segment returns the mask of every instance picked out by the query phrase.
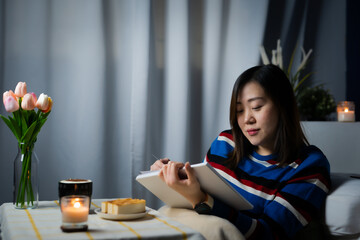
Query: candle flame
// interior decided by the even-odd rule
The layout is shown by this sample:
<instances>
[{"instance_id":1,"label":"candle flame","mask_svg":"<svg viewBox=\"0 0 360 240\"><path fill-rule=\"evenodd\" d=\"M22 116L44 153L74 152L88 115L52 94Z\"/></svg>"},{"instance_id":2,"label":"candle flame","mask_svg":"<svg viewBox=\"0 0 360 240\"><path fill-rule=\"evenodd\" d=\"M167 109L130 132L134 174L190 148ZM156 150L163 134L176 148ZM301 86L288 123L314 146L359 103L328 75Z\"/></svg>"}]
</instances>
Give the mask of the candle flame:
<instances>
[{"instance_id":1,"label":"candle flame","mask_svg":"<svg viewBox=\"0 0 360 240\"><path fill-rule=\"evenodd\" d=\"M350 110L347 108L345 108L344 111L347 112Z\"/></svg>"},{"instance_id":2,"label":"candle flame","mask_svg":"<svg viewBox=\"0 0 360 240\"><path fill-rule=\"evenodd\" d=\"M80 198L76 198L72 199L72 204L74 207L75 208L80 208L81 207Z\"/></svg>"}]
</instances>

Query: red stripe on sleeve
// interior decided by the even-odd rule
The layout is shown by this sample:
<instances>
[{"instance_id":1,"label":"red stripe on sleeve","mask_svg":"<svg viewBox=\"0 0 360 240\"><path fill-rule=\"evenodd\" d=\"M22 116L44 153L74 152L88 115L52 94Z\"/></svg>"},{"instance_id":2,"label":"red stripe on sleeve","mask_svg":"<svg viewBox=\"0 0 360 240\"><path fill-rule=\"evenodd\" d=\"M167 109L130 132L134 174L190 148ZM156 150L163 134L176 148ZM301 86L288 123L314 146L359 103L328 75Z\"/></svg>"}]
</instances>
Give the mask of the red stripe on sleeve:
<instances>
[{"instance_id":1,"label":"red stripe on sleeve","mask_svg":"<svg viewBox=\"0 0 360 240\"><path fill-rule=\"evenodd\" d=\"M223 136L228 138L229 139L233 141L233 135L229 133L223 132L222 133L221 132L219 136Z\"/></svg>"},{"instance_id":2,"label":"red stripe on sleeve","mask_svg":"<svg viewBox=\"0 0 360 240\"><path fill-rule=\"evenodd\" d=\"M236 179L237 179L237 177L235 173L231 170L220 164L214 162L210 162L208 159L208 157L205 158L207 158L207 162L213 167L222 171L226 173L232 177Z\"/></svg>"},{"instance_id":3,"label":"red stripe on sleeve","mask_svg":"<svg viewBox=\"0 0 360 240\"><path fill-rule=\"evenodd\" d=\"M292 183L301 181L305 181L311 179L319 179L328 189L330 186L330 185L328 181L323 175L319 174L311 174L313 175L309 175L296 178L289 180L288 183Z\"/></svg>"}]
</instances>

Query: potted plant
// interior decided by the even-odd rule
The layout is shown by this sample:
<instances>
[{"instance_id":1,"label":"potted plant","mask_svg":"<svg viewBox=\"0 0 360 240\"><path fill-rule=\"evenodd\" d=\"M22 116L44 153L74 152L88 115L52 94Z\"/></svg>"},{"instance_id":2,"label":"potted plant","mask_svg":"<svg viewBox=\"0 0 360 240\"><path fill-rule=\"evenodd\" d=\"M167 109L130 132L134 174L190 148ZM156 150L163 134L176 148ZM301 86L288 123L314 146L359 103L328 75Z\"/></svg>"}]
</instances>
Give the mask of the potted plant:
<instances>
[{"instance_id":1,"label":"potted plant","mask_svg":"<svg viewBox=\"0 0 360 240\"><path fill-rule=\"evenodd\" d=\"M314 87L308 87L304 88L299 96L298 100L299 110L301 115L303 119L301 120L316 121L324 121L329 120L329 115L336 110L336 105L333 97L328 90L324 89L323 85L319 85Z\"/></svg>"}]
</instances>

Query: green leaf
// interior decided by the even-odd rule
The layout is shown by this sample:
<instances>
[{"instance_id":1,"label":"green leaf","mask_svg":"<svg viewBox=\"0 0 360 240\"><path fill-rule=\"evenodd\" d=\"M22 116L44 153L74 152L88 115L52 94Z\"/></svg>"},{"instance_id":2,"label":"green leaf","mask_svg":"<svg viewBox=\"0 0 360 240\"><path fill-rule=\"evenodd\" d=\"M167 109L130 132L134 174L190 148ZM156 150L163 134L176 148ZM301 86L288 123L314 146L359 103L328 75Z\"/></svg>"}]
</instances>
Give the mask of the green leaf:
<instances>
[{"instance_id":1,"label":"green leaf","mask_svg":"<svg viewBox=\"0 0 360 240\"><path fill-rule=\"evenodd\" d=\"M299 81L294 89L294 91L296 91L306 79L307 79L314 73L312 72L311 72L307 74Z\"/></svg>"},{"instance_id":2,"label":"green leaf","mask_svg":"<svg viewBox=\"0 0 360 240\"><path fill-rule=\"evenodd\" d=\"M28 122L29 123L33 122L37 120L37 115L35 111L34 110L30 110L32 111L29 111L29 115Z\"/></svg>"},{"instance_id":3,"label":"green leaf","mask_svg":"<svg viewBox=\"0 0 360 240\"><path fill-rule=\"evenodd\" d=\"M38 121L35 129L34 129L31 141L34 142L36 141L37 136L41 129L43 123L41 122L43 121Z\"/></svg>"},{"instance_id":4,"label":"green leaf","mask_svg":"<svg viewBox=\"0 0 360 240\"><path fill-rule=\"evenodd\" d=\"M19 115L21 116L21 129L24 136L25 133L28 129L27 123L25 118L27 117L23 115L26 115L24 114Z\"/></svg>"},{"instance_id":5,"label":"green leaf","mask_svg":"<svg viewBox=\"0 0 360 240\"><path fill-rule=\"evenodd\" d=\"M39 122L41 122L41 126L44 125L44 124L47 120L47 118L43 119Z\"/></svg>"},{"instance_id":6,"label":"green leaf","mask_svg":"<svg viewBox=\"0 0 360 240\"><path fill-rule=\"evenodd\" d=\"M10 121L11 121L12 125L13 126L15 131L17 134L15 134L15 135L19 142L19 140L20 140L22 136L21 134L21 130L19 126L17 121L16 120L16 119L9 117Z\"/></svg>"},{"instance_id":7,"label":"green leaf","mask_svg":"<svg viewBox=\"0 0 360 240\"><path fill-rule=\"evenodd\" d=\"M21 139L21 142L29 143L30 141L35 128L36 128L37 124L37 122L32 123L31 125L26 131Z\"/></svg>"},{"instance_id":8,"label":"green leaf","mask_svg":"<svg viewBox=\"0 0 360 240\"><path fill-rule=\"evenodd\" d=\"M11 120L4 117L5 116L0 115L0 116L12 132L17 139L18 139L17 133L12 124Z\"/></svg>"},{"instance_id":9,"label":"green leaf","mask_svg":"<svg viewBox=\"0 0 360 240\"><path fill-rule=\"evenodd\" d=\"M46 113L42 113L41 111L40 118L42 119L46 119L47 118L51 111L50 111Z\"/></svg>"},{"instance_id":10,"label":"green leaf","mask_svg":"<svg viewBox=\"0 0 360 240\"><path fill-rule=\"evenodd\" d=\"M22 116L26 123L26 127L28 124L27 125L28 121L28 111L24 110L20 113L22 113Z\"/></svg>"},{"instance_id":11,"label":"green leaf","mask_svg":"<svg viewBox=\"0 0 360 240\"><path fill-rule=\"evenodd\" d=\"M21 126L21 121L20 110L13 112L13 117L16 121L18 126Z\"/></svg>"},{"instance_id":12,"label":"green leaf","mask_svg":"<svg viewBox=\"0 0 360 240\"><path fill-rule=\"evenodd\" d=\"M288 76L292 75L291 74L291 71L294 59L295 53L296 53L297 45L297 43L292 53L289 64L288 68L287 72L288 70Z\"/></svg>"},{"instance_id":13,"label":"green leaf","mask_svg":"<svg viewBox=\"0 0 360 240\"><path fill-rule=\"evenodd\" d=\"M42 127L45 123L47 119L41 119L43 120L39 120L38 123L38 124L35 130L34 129L33 137L37 137L37 136L40 131Z\"/></svg>"}]
</instances>

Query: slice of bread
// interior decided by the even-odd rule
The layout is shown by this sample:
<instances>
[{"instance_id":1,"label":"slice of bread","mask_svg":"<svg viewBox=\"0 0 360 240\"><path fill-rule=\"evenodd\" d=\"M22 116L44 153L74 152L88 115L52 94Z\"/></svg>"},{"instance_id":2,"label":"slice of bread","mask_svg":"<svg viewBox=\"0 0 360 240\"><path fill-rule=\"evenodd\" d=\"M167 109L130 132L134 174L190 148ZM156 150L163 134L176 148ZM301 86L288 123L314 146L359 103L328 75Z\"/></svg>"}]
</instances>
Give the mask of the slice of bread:
<instances>
[{"instance_id":1,"label":"slice of bread","mask_svg":"<svg viewBox=\"0 0 360 240\"><path fill-rule=\"evenodd\" d=\"M101 212L103 213L107 213L108 211L108 205L109 201L104 201L106 202L101 202Z\"/></svg>"},{"instance_id":2,"label":"slice of bread","mask_svg":"<svg viewBox=\"0 0 360 240\"><path fill-rule=\"evenodd\" d=\"M118 214L132 214L145 212L146 201L143 199L138 199L127 198L123 199L118 199L110 201L106 201L101 203L101 212L111 214L117 215Z\"/></svg>"}]
</instances>

